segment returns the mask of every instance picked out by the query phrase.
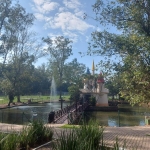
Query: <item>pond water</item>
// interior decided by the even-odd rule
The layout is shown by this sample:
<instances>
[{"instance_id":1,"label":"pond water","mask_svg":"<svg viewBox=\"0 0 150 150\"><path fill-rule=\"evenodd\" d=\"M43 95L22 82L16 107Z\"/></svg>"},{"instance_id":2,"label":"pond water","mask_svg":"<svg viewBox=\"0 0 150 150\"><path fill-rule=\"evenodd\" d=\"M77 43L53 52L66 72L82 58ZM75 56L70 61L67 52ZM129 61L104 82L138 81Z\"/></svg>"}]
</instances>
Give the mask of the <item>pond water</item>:
<instances>
[{"instance_id":1,"label":"pond water","mask_svg":"<svg viewBox=\"0 0 150 150\"><path fill-rule=\"evenodd\" d=\"M129 105L119 105L119 109L118 111L108 112L99 111L91 112L86 112L85 116L88 121L91 117L92 118L96 119L99 123L100 125L105 126L144 126L145 124L145 115L150 115L150 109L148 108L147 108L136 106L133 107Z\"/></svg>"},{"instance_id":2,"label":"pond water","mask_svg":"<svg viewBox=\"0 0 150 150\"><path fill-rule=\"evenodd\" d=\"M108 112L100 111L90 112L86 112L84 116L85 116L86 120L90 120L92 118L96 119L99 123L100 125L107 126L144 126L145 124L145 115L149 115L150 113L150 109L137 106L132 107L128 105L119 105L119 111ZM61 109L60 102L56 102L58 103L46 103L23 106L21 106L5 109L1 109L0 112L0 122L14 124L26 124L34 120L39 119L46 123L48 122L48 114L53 110L59 110ZM63 103L63 107L65 107L70 104L69 103L65 103L67 102Z\"/></svg>"},{"instance_id":3,"label":"pond water","mask_svg":"<svg viewBox=\"0 0 150 150\"><path fill-rule=\"evenodd\" d=\"M26 124L34 120L41 120L45 123L49 122L48 121L48 115L51 111L55 110L54 111L60 110L61 108L60 102L55 102L57 103L45 103L35 104L31 104L24 106L20 106L11 108L3 109L0 110L0 122L14 124ZM65 103L67 102L63 103L63 107L65 107L70 104L69 103Z\"/></svg>"}]
</instances>

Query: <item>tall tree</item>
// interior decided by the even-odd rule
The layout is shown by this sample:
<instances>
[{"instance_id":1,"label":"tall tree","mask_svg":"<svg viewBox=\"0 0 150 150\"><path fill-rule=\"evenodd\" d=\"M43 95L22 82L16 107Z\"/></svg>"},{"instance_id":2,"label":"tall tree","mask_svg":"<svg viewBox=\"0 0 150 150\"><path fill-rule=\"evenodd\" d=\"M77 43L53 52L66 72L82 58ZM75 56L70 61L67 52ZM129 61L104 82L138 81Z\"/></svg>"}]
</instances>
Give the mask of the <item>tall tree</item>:
<instances>
[{"instance_id":1,"label":"tall tree","mask_svg":"<svg viewBox=\"0 0 150 150\"><path fill-rule=\"evenodd\" d=\"M30 92L30 94L36 94L38 93L43 95L45 94L49 94L50 92L50 75L45 64L41 64L43 65L37 67L37 68L34 69L32 76L32 82L30 84L30 90L27 92Z\"/></svg>"},{"instance_id":2,"label":"tall tree","mask_svg":"<svg viewBox=\"0 0 150 150\"><path fill-rule=\"evenodd\" d=\"M121 66L119 70L119 75L121 79L121 83L122 85L120 93L132 104L144 102L150 102L150 92L146 90L150 89L150 79L149 75L150 71L150 46L149 42L150 38L150 10L149 12L150 4L150 0L134 0L130 1L124 0L113 0L109 1L97 0L93 7L96 14L96 20L102 25L109 26L113 26L117 29L120 30L120 34L113 33L108 31L102 31L100 32L96 31L92 33L92 38L93 42L90 43L89 49L88 53L94 53L100 55L104 55L108 57L114 56L114 58L118 57L120 62L119 61L118 66Z\"/></svg>"},{"instance_id":3,"label":"tall tree","mask_svg":"<svg viewBox=\"0 0 150 150\"><path fill-rule=\"evenodd\" d=\"M3 67L5 63L6 58L9 48L11 44L9 44L9 46L5 44L9 41L7 36L6 33L6 28L9 18L10 14L12 13L11 0L1 0L0 3L0 56L2 61L1 64L2 64L0 68L0 72L2 72Z\"/></svg>"},{"instance_id":4,"label":"tall tree","mask_svg":"<svg viewBox=\"0 0 150 150\"><path fill-rule=\"evenodd\" d=\"M25 53L21 55L23 56L19 58L15 58L15 60L6 65L4 69L4 78L2 80L1 85L3 92L4 92L9 95L9 93L12 93L15 97L16 95L19 103L20 101L20 96L21 94L25 94L26 90L29 86L32 78L31 79L34 68L34 65L33 67L32 63L34 60L34 56L28 56L28 53Z\"/></svg>"},{"instance_id":5,"label":"tall tree","mask_svg":"<svg viewBox=\"0 0 150 150\"><path fill-rule=\"evenodd\" d=\"M86 67L85 64L81 63L80 63L76 60L78 59L76 58L74 59L70 62L65 65L65 69L64 76L65 81L70 84L75 84L79 87L78 88L80 87L80 89L83 85L82 81L82 77L85 72Z\"/></svg>"},{"instance_id":6,"label":"tall tree","mask_svg":"<svg viewBox=\"0 0 150 150\"><path fill-rule=\"evenodd\" d=\"M38 50L39 46L32 41L35 41L33 34L33 33L30 32L30 28L32 25L35 17L31 14L26 12L24 8L17 3L16 4L12 3L14 4L10 6L9 13L8 17L3 25L3 34L1 39L1 43L2 43L1 47L3 50L3 57L1 58L4 58L2 64L4 79L7 79L10 83L11 81L12 88L17 97L18 102L20 101L20 97L22 86L27 85L22 83L25 81L23 80L22 76L23 72L25 76L26 73L24 72L28 69L23 68L28 66L29 69L36 57L36 50ZM12 72L10 72L14 78L12 80L8 72L10 66L11 66L10 71Z\"/></svg>"},{"instance_id":7,"label":"tall tree","mask_svg":"<svg viewBox=\"0 0 150 150\"><path fill-rule=\"evenodd\" d=\"M65 62L72 53L72 46L70 45L72 41L69 40L69 39L62 36L60 36L56 37L53 41L50 37L44 38L43 37L43 41L47 44L47 48L44 50L47 51L50 55L50 63L52 63L55 68L55 70L58 74L59 80L59 84L62 85L63 77L64 72ZM62 107L62 90L60 87L60 94L59 92L61 103L61 109Z\"/></svg>"}]
</instances>

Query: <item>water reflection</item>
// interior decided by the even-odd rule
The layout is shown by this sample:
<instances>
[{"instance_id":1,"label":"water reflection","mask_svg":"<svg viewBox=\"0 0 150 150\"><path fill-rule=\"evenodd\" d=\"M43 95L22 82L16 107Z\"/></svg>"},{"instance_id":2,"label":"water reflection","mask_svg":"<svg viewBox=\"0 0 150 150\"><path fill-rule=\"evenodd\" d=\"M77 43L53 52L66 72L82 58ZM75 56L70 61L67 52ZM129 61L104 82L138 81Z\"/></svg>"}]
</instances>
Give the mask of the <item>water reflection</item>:
<instances>
[{"instance_id":1,"label":"water reflection","mask_svg":"<svg viewBox=\"0 0 150 150\"><path fill-rule=\"evenodd\" d=\"M119 105L119 111L113 112L106 112L100 111L90 112L86 112L85 115L86 120L88 121L92 118L97 120L101 126L144 126L145 124L145 114L150 114L150 109L136 106L137 107L132 107L128 105ZM39 119L46 123L48 122L48 115L50 111L55 110L60 110L61 108L60 103L58 102L56 103L47 103L32 105L22 106L6 109L1 109L0 112L0 122L6 123L17 124L27 124L32 121L35 120ZM70 104L68 103L64 103L63 106L64 107L65 107Z\"/></svg>"},{"instance_id":2,"label":"water reflection","mask_svg":"<svg viewBox=\"0 0 150 150\"><path fill-rule=\"evenodd\" d=\"M145 114L150 114L150 110L149 108L145 108L137 106L132 107L128 105L119 105L119 111L113 112L105 112L101 111L93 112L86 112L85 117L88 122L91 118L95 118L98 121L100 125L105 126L144 126L145 124Z\"/></svg>"},{"instance_id":3,"label":"water reflection","mask_svg":"<svg viewBox=\"0 0 150 150\"><path fill-rule=\"evenodd\" d=\"M48 115L52 110L56 111L61 109L60 103L58 102L54 103L33 104L31 104L26 106L12 107L14 108L2 109L0 111L0 122L14 124L27 124L32 121L35 120L41 120L45 123L49 122L48 121ZM65 107L69 104L65 102L63 106Z\"/></svg>"}]
</instances>

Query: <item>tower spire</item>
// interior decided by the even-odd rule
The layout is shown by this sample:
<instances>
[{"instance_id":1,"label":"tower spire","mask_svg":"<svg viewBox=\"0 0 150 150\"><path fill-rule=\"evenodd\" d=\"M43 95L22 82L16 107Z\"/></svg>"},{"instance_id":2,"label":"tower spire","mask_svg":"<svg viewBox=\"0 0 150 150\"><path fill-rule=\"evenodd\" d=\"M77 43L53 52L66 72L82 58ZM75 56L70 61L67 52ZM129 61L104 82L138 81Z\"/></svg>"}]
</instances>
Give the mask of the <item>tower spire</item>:
<instances>
[{"instance_id":1,"label":"tower spire","mask_svg":"<svg viewBox=\"0 0 150 150\"><path fill-rule=\"evenodd\" d=\"M92 73L94 76L95 72L95 68L94 61L93 59L92 68Z\"/></svg>"}]
</instances>

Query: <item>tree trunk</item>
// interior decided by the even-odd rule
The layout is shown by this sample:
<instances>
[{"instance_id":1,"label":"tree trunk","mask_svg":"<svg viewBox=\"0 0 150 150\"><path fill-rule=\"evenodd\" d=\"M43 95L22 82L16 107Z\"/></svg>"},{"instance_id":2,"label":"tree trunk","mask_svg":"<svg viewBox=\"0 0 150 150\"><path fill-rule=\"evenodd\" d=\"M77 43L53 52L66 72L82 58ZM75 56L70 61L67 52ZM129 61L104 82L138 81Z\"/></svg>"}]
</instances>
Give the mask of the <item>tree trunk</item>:
<instances>
[{"instance_id":1,"label":"tree trunk","mask_svg":"<svg viewBox=\"0 0 150 150\"><path fill-rule=\"evenodd\" d=\"M8 106L10 106L10 102L11 103L9 100Z\"/></svg>"},{"instance_id":2,"label":"tree trunk","mask_svg":"<svg viewBox=\"0 0 150 150\"><path fill-rule=\"evenodd\" d=\"M20 95L17 95L17 102L20 102Z\"/></svg>"},{"instance_id":3,"label":"tree trunk","mask_svg":"<svg viewBox=\"0 0 150 150\"><path fill-rule=\"evenodd\" d=\"M60 95L59 96L61 104L61 110L63 108L63 104L62 95L62 75L60 75L60 84L61 82L60 87L60 94L59 92Z\"/></svg>"},{"instance_id":4,"label":"tree trunk","mask_svg":"<svg viewBox=\"0 0 150 150\"><path fill-rule=\"evenodd\" d=\"M115 99L113 94L112 97L112 101Z\"/></svg>"}]
</instances>

